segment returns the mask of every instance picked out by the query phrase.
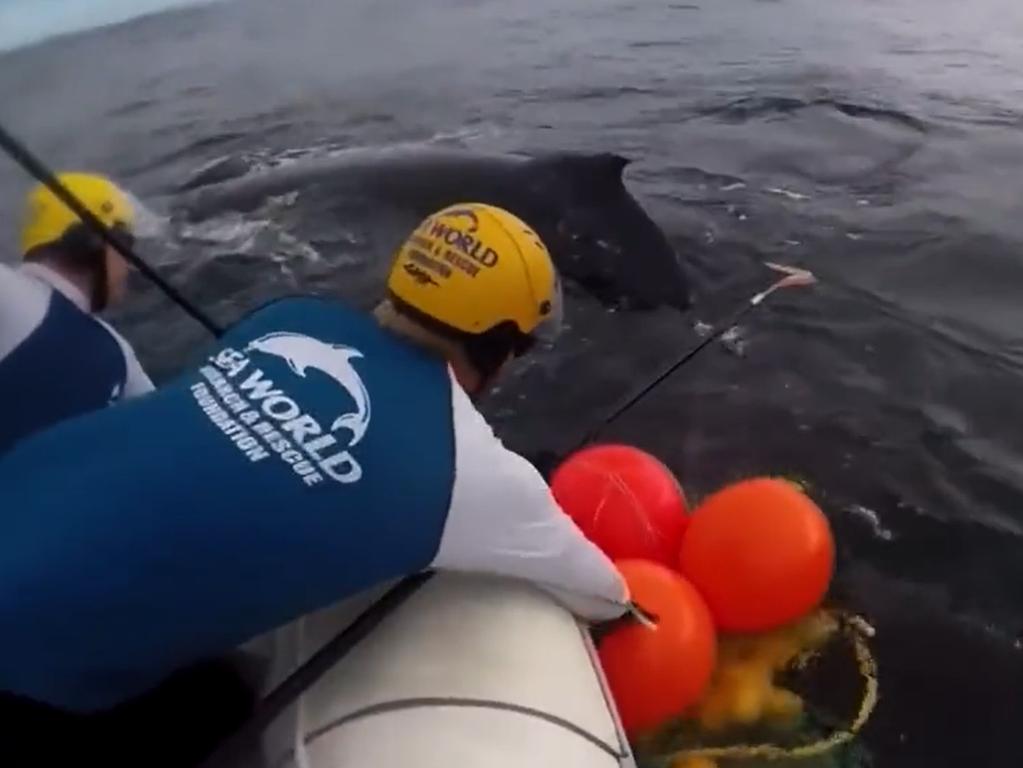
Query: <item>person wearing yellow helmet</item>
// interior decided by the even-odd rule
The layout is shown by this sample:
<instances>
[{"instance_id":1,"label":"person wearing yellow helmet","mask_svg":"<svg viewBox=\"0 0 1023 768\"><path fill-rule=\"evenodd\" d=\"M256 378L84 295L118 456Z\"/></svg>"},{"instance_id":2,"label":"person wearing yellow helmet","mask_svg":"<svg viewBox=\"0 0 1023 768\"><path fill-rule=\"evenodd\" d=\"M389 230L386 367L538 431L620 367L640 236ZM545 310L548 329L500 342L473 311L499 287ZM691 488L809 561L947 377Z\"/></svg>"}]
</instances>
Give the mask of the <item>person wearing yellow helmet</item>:
<instances>
[{"instance_id":1,"label":"person wearing yellow helmet","mask_svg":"<svg viewBox=\"0 0 1023 768\"><path fill-rule=\"evenodd\" d=\"M273 301L230 327L198 366L128 407L103 409L34 436L0 458L4 513L0 517L0 613L4 618L4 653L0 655L0 693L71 712L130 711L133 703L193 667L291 620L386 581L428 569L479 572L532 581L579 615L595 620L619 617L627 608L628 591L613 564L560 509L542 476L528 461L504 447L473 402L509 360L555 335L562 310L558 279L546 249L531 228L507 211L470 202L429 216L397 251L384 299L371 316L325 298L293 297ZM168 725L195 717L190 710L155 718ZM177 733L152 740L185 748Z\"/></svg>"},{"instance_id":2,"label":"person wearing yellow helmet","mask_svg":"<svg viewBox=\"0 0 1023 768\"><path fill-rule=\"evenodd\" d=\"M129 267L121 257L90 230L46 187L38 184L28 195L21 238L21 254L24 264L18 269L0 264L0 397L4 403L17 404L0 418L0 455L20 439L59 421L119 400L151 391L152 385L127 340L93 314L124 298ZM130 198L110 180L93 174L65 173L58 180L106 225L130 240L135 214Z\"/></svg>"},{"instance_id":3,"label":"person wearing yellow helmet","mask_svg":"<svg viewBox=\"0 0 1023 768\"><path fill-rule=\"evenodd\" d=\"M535 232L513 214L489 205L452 206L425 219L398 251L387 282L388 295L375 312L383 326L439 351L448 359L462 387L474 398L483 392L508 361L527 352L538 342L551 343L560 331L562 319L562 297L558 276L547 249Z\"/></svg>"},{"instance_id":4,"label":"person wearing yellow helmet","mask_svg":"<svg viewBox=\"0 0 1023 768\"><path fill-rule=\"evenodd\" d=\"M101 311L124 297L129 267L118 253L99 239L48 187L40 184L32 189L28 196L21 238L21 253L25 262L43 264L57 271L74 284L87 298L90 311ZM118 232L123 239L131 241L135 216L134 208L125 192L106 177L83 173L66 173L58 177L58 181L107 227Z\"/></svg>"}]
</instances>

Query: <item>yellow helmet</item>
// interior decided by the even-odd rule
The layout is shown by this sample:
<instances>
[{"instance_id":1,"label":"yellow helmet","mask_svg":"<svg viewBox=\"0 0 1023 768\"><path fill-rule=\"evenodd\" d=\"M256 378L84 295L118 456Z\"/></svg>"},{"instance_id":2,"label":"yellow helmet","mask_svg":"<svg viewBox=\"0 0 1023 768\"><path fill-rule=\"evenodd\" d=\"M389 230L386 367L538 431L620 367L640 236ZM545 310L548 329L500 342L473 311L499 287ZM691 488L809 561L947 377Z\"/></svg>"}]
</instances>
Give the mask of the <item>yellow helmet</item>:
<instances>
[{"instance_id":1,"label":"yellow helmet","mask_svg":"<svg viewBox=\"0 0 1023 768\"><path fill-rule=\"evenodd\" d=\"M58 176L58 180L92 213L108 227L131 230L135 219L135 211L130 199L116 184L101 176L83 173L66 173ZM80 223L80 219L44 185L40 184L33 188L28 196L21 237L21 251L23 255L40 246L57 242L75 225Z\"/></svg>"},{"instance_id":2,"label":"yellow helmet","mask_svg":"<svg viewBox=\"0 0 1023 768\"><path fill-rule=\"evenodd\" d=\"M512 325L520 338L514 345L514 353L521 354L536 341L550 342L560 329L562 302L559 280L548 250L534 231L518 217L498 207L480 203L465 203L451 206L426 218L398 250L387 284L392 298L421 315L461 334L474 336Z\"/></svg>"}]
</instances>

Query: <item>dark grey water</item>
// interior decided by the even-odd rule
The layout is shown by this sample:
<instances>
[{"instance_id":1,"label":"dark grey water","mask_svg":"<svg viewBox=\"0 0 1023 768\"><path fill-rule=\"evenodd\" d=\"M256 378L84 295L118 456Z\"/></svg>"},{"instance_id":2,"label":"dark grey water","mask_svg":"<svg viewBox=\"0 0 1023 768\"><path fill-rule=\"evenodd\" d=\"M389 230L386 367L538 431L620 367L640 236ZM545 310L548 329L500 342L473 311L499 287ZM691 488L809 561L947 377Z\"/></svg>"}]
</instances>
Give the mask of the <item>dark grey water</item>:
<instances>
[{"instance_id":1,"label":"dark grey water","mask_svg":"<svg viewBox=\"0 0 1023 768\"><path fill-rule=\"evenodd\" d=\"M758 263L770 259L808 266L824 281L816 291L779 296L740 329L736 343L715 346L645 401L613 433L657 452L678 471L693 497L749 473L779 472L804 478L832 517L842 553L836 593L872 618L879 628L882 704L865 738L879 766L1010 766L1023 760L1013 729L1023 715L1020 633L1023 628L1023 421L1019 395L1023 377L1023 105L1023 7L1008 0L938 0L629 2L625 0L369 2L241 0L153 17L0 56L0 117L55 165L105 169L131 185L156 211L170 208L172 187L209 159L242 152L273 162L291 151L424 140L488 150L563 148L621 152L635 158L626 180L685 255L700 298L694 313L610 313L579 295L569 303L570 331L557 352L523 366L488 407L512 446L530 450L563 448L600 409L696 338L696 322L712 322L771 279ZM290 204L175 232L149 252L178 284L224 322L271 295L297 290L332 292L366 303L379 276L393 215L301 196ZM119 317L153 372L165 378L196 353L200 331L146 288ZM0 232L13 231L15 207L28 183L12 165L0 162Z\"/></svg>"}]
</instances>

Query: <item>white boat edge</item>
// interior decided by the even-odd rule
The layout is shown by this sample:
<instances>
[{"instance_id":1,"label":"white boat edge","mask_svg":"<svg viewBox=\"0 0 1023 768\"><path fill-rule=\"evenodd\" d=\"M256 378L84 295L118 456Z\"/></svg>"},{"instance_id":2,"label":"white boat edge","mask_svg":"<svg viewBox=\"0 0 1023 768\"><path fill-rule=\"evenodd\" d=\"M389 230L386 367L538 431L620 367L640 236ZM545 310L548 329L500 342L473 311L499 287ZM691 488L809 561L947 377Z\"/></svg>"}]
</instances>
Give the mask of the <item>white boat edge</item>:
<instances>
[{"instance_id":1,"label":"white boat edge","mask_svg":"<svg viewBox=\"0 0 1023 768\"><path fill-rule=\"evenodd\" d=\"M446 573L437 575L407 600L317 682L264 733L262 763L270 768L478 768L637 768L587 629L548 594L526 583L494 577ZM307 617L274 633L274 665L267 680L271 688L333 637L392 585L387 584Z\"/></svg>"}]
</instances>

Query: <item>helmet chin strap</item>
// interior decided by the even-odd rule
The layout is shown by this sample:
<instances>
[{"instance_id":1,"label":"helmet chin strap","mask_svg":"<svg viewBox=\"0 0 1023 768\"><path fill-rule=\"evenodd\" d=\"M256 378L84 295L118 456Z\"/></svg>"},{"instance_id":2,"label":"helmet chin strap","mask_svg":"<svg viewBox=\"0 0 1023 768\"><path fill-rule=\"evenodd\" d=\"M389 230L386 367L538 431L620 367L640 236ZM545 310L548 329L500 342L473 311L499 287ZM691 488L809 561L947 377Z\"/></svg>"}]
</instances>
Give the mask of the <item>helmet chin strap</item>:
<instances>
[{"instance_id":1,"label":"helmet chin strap","mask_svg":"<svg viewBox=\"0 0 1023 768\"><path fill-rule=\"evenodd\" d=\"M477 403L491 386L496 376L487 377L479 368L470 361L463 350L456 353L453 357L449 356L447 360L461 389L465 392L473 403Z\"/></svg>"},{"instance_id":2,"label":"helmet chin strap","mask_svg":"<svg viewBox=\"0 0 1023 768\"><path fill-rule=\"evenodd\" d=\"M499 368L487 374L476 370L477 384L473 391L466 391L470 399L473 403L478 403L491 388L498 377L501 369Z\"/></svg>"},{"instance_id":3,"label":"helmet chin strap","mask_svg":"<svg viewBox=\"0 0 1023 768\"><path fill-rule=\"evenodd\" d=\"M92 311L98 313L106 309L109 303L109 278L108 259L105 249L91 273L90 286L90 307Z\"/></svg>"}]
</instances>

